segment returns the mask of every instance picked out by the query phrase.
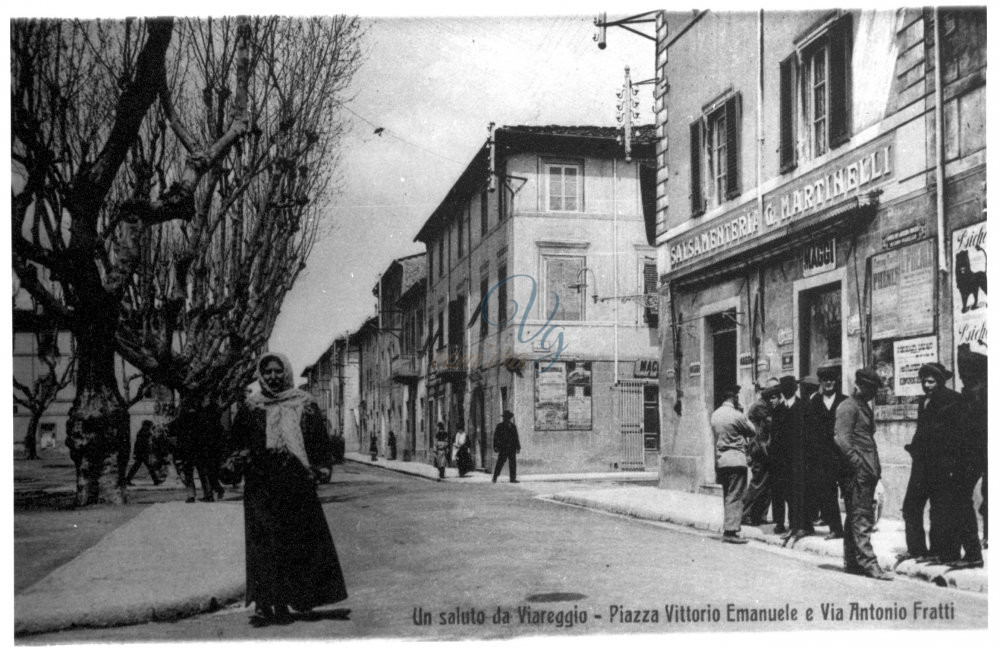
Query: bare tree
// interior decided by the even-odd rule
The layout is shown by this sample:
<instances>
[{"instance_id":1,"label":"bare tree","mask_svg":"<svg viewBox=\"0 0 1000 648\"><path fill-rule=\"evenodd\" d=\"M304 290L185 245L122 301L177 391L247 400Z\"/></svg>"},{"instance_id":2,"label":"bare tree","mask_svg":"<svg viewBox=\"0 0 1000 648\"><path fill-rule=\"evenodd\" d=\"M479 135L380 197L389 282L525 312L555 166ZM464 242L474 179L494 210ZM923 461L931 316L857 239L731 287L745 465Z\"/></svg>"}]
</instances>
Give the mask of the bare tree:
<instances>
[{"instance_id":1,"label":"bare tree","mask_svg":"<svg viewBox=\"0 0 1000 648\"><path fill-rule=\"evenodd\" d=\"M267 340L282 301L309 255L336 164L335 144L340 131L333 112L358 64L360 32L356 19L239 18L197 21L55 22L12 22L12 125L14 268L25 288L76 336L78 352L77 393L71 413L67 443L78 462L78 503L124 501L124 470L128 457L128 403L120 392L113 364L115 351L153 382L179 390L182 396L224 403L249 380L254 357ZM37 278L35 264L49 269L60 290Z\"/></svg>"},{"instance_id":2,"label":"bare tree","mask_svg":"<svg viewBox=\"0 0 1000 648\"><path fill-rule=\"evenodd\" d=\"M77 343L76 395L71 409L67 442L77 464L77 503L82 505L96 501L124 502L124 472L129 450L129 417L114 371L117 332L125 295L140 264L139 241L152 228L173 220L191 220L195 215L195 195L204 178L249 130L246 96L251 74L249 51L250 20L240 18L238 54L230 74L234 79L234 107L220 136L209 140L190 140L187 154L171 169L175 174L154 179L144 162L149 145L143 129L164 131L175 111L168 80L168 55L179 56L184 43L172 43L175 27L172 18L143 21L14 21L11 26L12 190L13 267L23 286L60 326L70 329ZM62 299L39 277L35 264L47 268L61 289ZM164 147L156 155L173 155L175 149Z\"/></svg>"},{"instance_id":3,"label":"bare tree","mask_svg":"<svg viewBox=\"0 0 1000 648\"><path fill-rule=\"evenodd\" d=\"M36 313L32 312L31 316L36 355L39 362L39 372L30 385L21 382L15 373L13 380L15 403L26 408L30 413L28 428L24 440L24 460L38 460L37 447L37 434L41 418L60 393L74 381L75 358L72 354L65 356L59 346L59 332L52 321L42 312Z\"/></svg>"}]
</instances>

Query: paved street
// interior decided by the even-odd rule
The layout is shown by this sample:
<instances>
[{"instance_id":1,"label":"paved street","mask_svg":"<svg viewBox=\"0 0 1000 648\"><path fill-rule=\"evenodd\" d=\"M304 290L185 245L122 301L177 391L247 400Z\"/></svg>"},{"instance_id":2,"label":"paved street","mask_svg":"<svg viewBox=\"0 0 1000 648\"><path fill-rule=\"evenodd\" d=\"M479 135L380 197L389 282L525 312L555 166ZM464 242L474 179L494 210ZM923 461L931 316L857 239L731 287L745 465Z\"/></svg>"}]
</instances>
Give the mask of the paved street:
<instances>
[{"instance_id":1,"label":"paved street","mask_svg":"<svg viewBox=\"0 0 1000 648\"><path fill-rule=\"evenodd\" d=\"M845 575L827 559L751 545L723 545L718 538L544 501L537 495L586 487L582 484L460 484L456 481L434 482L355 464L339 465L333 482L320 492L345 571L350 598L337 608L350 608L349 620L338 619L335 610L323 609L292 625L254 629L247 623L249 612L240 605L181 621L108 629L77 630L19 638L22 644L86 642L402 637L434 639L642 632L743 631L785 629L986 628L987 597L900 579L889 584ZM746 620L756 614L795 615L795 620L774 622ZM871 612L878 607L871 621L852 620L852 613ZM243 537L236 529L219 543ZM493 620L498 609L510 617Z\"/></svg>"}]
</instances>

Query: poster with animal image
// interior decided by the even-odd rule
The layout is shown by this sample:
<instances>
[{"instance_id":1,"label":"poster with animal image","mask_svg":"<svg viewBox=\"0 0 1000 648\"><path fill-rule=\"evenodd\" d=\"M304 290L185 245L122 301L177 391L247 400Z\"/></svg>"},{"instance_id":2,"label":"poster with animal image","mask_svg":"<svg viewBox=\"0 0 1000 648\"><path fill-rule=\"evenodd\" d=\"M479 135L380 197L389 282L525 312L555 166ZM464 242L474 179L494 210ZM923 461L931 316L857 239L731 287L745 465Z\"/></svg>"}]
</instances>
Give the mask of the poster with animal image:
<instances>
[{"instance_id":1,"label":"poster with animal image","mask_svg":"<svg viewBox=\"0 0 1000 648\"><path fill-rule=\"evenodd\" d=\"M988 323L987 314L987 243L986 239L987 223L984 221L975 225L954 231L952 236L953 318L955 353L954 358L958 357L957 347L967 343L972 352L988 355L987 332ZM961 389L962 381L960 375L955 375L955 389Z\"/></svg>"}]
</instances>

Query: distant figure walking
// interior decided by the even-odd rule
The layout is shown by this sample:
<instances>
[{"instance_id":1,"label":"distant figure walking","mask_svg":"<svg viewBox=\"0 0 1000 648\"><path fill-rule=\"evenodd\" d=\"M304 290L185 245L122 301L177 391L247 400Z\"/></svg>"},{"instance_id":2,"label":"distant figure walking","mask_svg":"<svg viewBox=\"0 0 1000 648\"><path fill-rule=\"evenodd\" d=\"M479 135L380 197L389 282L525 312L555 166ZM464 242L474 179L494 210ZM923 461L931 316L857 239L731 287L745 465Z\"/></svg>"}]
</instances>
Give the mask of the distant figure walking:
<instances>
[{"instance_id":1,"label":"distant figure walking","mask_svg":"<svg viewBox=\"0 0 1000 648\"><path fill-rule=\"evenodd\" d=\"M224 470L228 479L240 472L245 473L244 508L246 551L246 604L256 603L256 614L250 619L253 625L285 624L294 621L288 606L305 613L316 606L339 602L348 596L328 523L316 493L317 484L328 482L332 472L332 449L318 405L309 394L293 387L294 373L286 357L268 352L258 361L257 372L262 392L249 397L234 419L232 437L234 444Z\"/></svg>"},{"instance_id":2,"label":"distant figure walking","mask_svg":"<svg viewBox=\"0 0 1000 648\"><path fill-rule=\"evenodd\" d=\"M137 434L133 450L133 463L126 477L126 485L134 486L132 480L142 465L145 465L155 486L163 482L158 473L159 464L157 464L153 454L152 440L153 422L147 419L143 421Z\"/></svg>"},{"instance_id":3,"label":"distant figure walking","mask_svg":"<svg viewBox=\"0 0 1000 648\"><path fill-rule=\"evenodd\" d=\"M503 421L495 427L493 442L493 449L498 454L492 480L495 484L502 471L505 462L509 460L509 477L511 483L517 483L516 472L516 455L521 449L517 428L513 420L514 416L511 411L505 410L502 415Z\"/></svg>"},{"instance_id":4,"label":"distant figure walking","mask_svg":"<svg viewBox=\"0 0 1000 648\"><path fill-rule=\"evenodd\" d=\"M376 432L372 432L370 440L369 451L372 462L376 462L378 454L378 441Z\"/></svg>"},{"instance_id":5,"label":"distant figure walking","mask_svg":"<svg viewBox=\"0 0 1000 648\"><path fill-rule=\"evenodd\" d=\"M397 440L394 432L390 430L388 437L387 443L389 451L389 460L396 460L397 456Z\"/></svg>"},{"instance_id":6,"label":"distant figure walking","mask_svg":"<svg viewBox=\"0 0 1000 648\"><path fill-rule=\"evenodd\" d=\"M459 476L463 477L468 473L473 470L474 464L469 445L469 438L463 428L459 428L454 441L454 446L455 462L458 468Z\"/></svg>"},{"instance_id":7,"label":"distant figure walking","mask_svg":"<svg viewBox=\"0 0 1000 648\"><path fill-rule=\"evenodd\" d=\"M449 449L449 436L446 430L443 422L437 422L437 430L435 434L435 450L434 465L438 468L439 474L439 479L444 479L445 475L445 469L448 461L447 457Z\"/></svg>"}]
</instances>

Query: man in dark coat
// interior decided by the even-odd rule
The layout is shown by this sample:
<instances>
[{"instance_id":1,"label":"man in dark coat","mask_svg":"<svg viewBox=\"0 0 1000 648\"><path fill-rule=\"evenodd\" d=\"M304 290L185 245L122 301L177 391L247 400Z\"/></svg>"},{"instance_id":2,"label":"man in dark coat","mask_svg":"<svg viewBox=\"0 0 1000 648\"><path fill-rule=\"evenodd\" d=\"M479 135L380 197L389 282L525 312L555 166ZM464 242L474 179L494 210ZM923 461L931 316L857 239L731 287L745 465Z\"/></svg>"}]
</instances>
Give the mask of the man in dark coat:
<instances>
[{"instance_id":1,"label":"man in dark coat","mask_svg":"<svg viewBox=\"0 0 1000 648\"><path fill-rule=\"evenodd\" d=\"M763 524L766 517L767 510L771 503L771 476L770 459L771 419L773 410L777 405L780 398L780 390L777 379L771 378L767 387L761 391L758 399L748 410L747 417L756 430L753 438L749 440L747 448L747 457L750 468L750 482L744 496L742 525L753 526Z\"/></svg>"},{"instance_id":2,"label":"man in dark coat","mask_svg":"<svg viewBox=\"0 0 1000 648\"><path fill-rule=\"evenodd\" d=\"M797 395L798 383L793 375L782 376L779 382L782 398L772 417L773 438L772 443L772 458L777 464L777 472L773 490L775 505L776 532L781 525L784 507L778 505L778 499L788 504L788 527L782 537L792 541L814 533L805 505L805 448L803 434L805 404Z\"/></svg>"},{"instance_id":3,"label":"man in dark coat","mask_svg":"<svg viewBox=\"0 0 1000 648\"><path fill-rule=\"evenodd\" d=\"M854 395L837 406L833 438L849 466L845 481L847 509L844 538L844 563L846 572L883 580L892 580L892 576L881 569L871 545L870 537L874 524L874 492L881 475L881 467L874 437L874 417L869 402L874 398L882 380L874 369L864 368L856 371Z\"/></svg>"},{"instance_id":4,"label":"man in dark coat","mask_svg":"<svg viewBox=\"0 0 1000 648\"><path fill-rule=\"evenodd\" d=\"M516 474L516 455L521 449L517 428L513 420L514 415L511 411L505 410L502 415L503 421L496 426L493 439L493 448L497 455L492 481L496 482L506 461L510 461L509 474L511 483L517 483Z\"/></svg>"},{"instance_id":5,"label":"man in dark coat","mask_svg":"<svg viewBox=\"0 0 1000 648\"><path fill-rule=\"evenodd\" d=\"M746 455L747 441L754 436L754 431L749 421L743 413L738 401L739 387L733 386L727 390L722 405L711 414L710 423L715 441L715 460L716 482L723 487L724 509L723 542L738 544L745 544L748 540L739 535L743 508L742 501L747 482L747 462Z\"/></svg>"},{"instance_id":6,"label":"man in dark coat","mask_svg":"<svg viewBox=\"0 0 1000 648\"><path fill-rule=\"evenodd\" d=\"M952 377L952 373L939 363L926 363L919 368L918 375L925 395L919 404L917 427L910 444L903 446L912 456L911 471L902 507L908 553L899 556L900 560L936 561L940 558L957 559L958 555L942 556L943 553L953 553L949 547L955 543L947 537L954 536L950 521L949 509L954 493L948 486L957 460L957 441L964 432L965 404L959 394L945 386L945 382ZM929 501L931 524L928 546L924 528L924 512Z\"/></svg>"},{"instance_id":7,"label":"man in dark coat","mask_svg":"<svg viewBox=\"0 0 1000 648\"><path fill-rule=\"evenodd\" d=\"M152 439L153 421L146 419L142 423L133 446L133 463L126 477L126 485L133 486L132 480L141 466L145 465L155 485L159 485L163 481L158 473L159 466L156 462L152 450Z\"/></svg>"},{"instance_id":8,"label":"man in dark coat","mask_svg":"<svg viewBox=\"0 0 1000 648\"><path fill-rule=\"evenodd\" d=\"M951 563L952 567L980 567L984 565L982 550L986 544L987 508L987 481L986 477L987 455L987 388L988 376L986 355L972 352L968 343L958 346L958 372L963 382L962 395L967 407L967 427L962 439L960 457L955 475L956 486L955 491L956 499L949 508L955 515L957 542L964 554L962 558ZM982 545L979 540L978 528L973 501L973 491L980 476L982 480L981 492L983 500L980 509L984 524L984 535Z\"/></svg>"},{"instance_id":9,"label":"man in dark coat","mask_svg":"<svg viewBox=\"0 0 1000 648\"><path fill-rule=\"evenodd\" d=\"M816 369L821 388L808 399L806 406L804 429L807 484L807 519L811 518L818 509L830 532L824 539L838 539L844 536L837 495L837 481L841 471L840 453L834 441L834 428L837 408L847 397L839 391L840 363L825 362Z\"/></svg>"}]
</instances>

